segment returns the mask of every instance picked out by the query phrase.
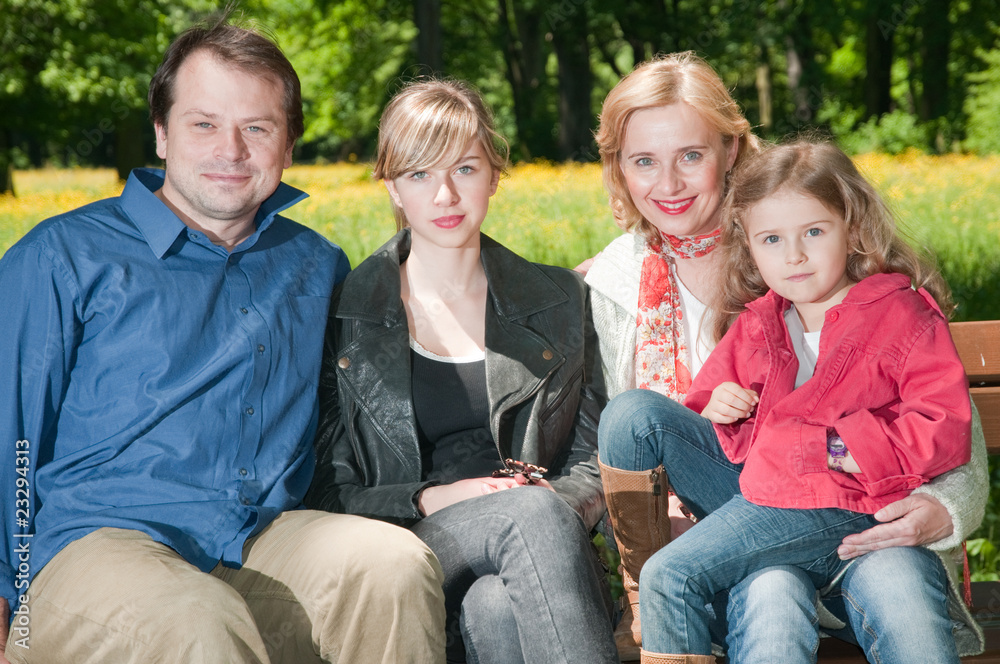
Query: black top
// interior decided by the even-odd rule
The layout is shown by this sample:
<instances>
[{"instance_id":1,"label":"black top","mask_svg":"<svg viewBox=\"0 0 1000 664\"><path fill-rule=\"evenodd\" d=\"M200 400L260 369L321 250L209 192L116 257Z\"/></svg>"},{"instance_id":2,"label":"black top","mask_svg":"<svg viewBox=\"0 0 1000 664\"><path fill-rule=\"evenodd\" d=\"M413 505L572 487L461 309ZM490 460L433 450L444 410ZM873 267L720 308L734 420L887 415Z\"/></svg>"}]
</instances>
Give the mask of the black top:
<instances>
[{"instance_id":1,"label":"black top","mask_svg":"<svg viewBox=\"0 0 1000 664\"><path fill-rule=\"evenodd\" d=\"M487 476L503 466L489 427L489 405L487 392L485 359L458 362L430 357L411 349L412 373L412 393L414 412L421 451L422 479L447 483L462 479Z\"/></svg>"}]
</instances>

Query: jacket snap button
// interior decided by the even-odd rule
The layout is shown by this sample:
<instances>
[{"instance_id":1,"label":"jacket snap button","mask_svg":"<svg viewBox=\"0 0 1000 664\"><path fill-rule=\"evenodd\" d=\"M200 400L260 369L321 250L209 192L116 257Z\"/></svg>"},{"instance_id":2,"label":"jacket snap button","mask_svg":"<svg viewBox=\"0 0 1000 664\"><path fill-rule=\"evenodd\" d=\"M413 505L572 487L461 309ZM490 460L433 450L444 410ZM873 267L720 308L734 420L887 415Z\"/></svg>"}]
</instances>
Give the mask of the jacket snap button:
<instances>
[{"instance_id":1,"label":"jacket snap button","mask_svg":"<svg viewBox=\"0 0 1000 664\"><path fill-rule=\"evenodd\" d=\"M349 368L351 363L349 358L343 357L338 360L338 365L341 369L345 369Z\"/></svg>"},{"instance_id":2,"label":"jacket snap button","mask_svg":"<svg viewBox=\"0 0 1000 664\"><path fill-rule=\"evenodd\" d=\"M553 354L551 350L545 349L542 354L543 359L547 360L547 361L552 359L553 358Z\"/></svg>"}]
</instances>

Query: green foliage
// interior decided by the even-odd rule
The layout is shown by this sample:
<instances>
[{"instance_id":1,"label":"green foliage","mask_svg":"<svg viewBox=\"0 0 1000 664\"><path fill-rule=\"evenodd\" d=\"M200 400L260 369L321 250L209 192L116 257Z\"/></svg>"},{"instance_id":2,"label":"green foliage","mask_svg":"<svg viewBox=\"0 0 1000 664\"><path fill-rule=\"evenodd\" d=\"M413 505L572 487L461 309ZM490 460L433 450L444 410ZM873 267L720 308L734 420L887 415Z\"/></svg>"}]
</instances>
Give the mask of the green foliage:
<instances>
[{"instance_id":1,"label":"green foliage","mask_svg":"<svg viewBox=\"0 0 1000 664\"><path fill-rule=\"evenodd\" d=\"M872 117L855 128L837 135L838 144L849 154L860 154L872 152L882 152L894 155L901 154L911 148L926 145L927 129L918 125L914 115L901 110L897 110L877 118Z\"/></svg>"},{"instance_id":2,"label":"green foliage","mask_svg":"<svg viewBox=\"0 0 1000 664\"><path fill-rule=\"evenodd\" d=\"M1000 106L1000 47L988 51L980 50L977 54L987 65L985 70L968 74L967 78L970 84L970 93L964 106L968 116L966 148L979 153L1000 153L1000 123L997 119L997 110Z\"/></svg>"},{"instance_id":3,"label":"green foliage","mask_svg":"<svg viewBox=\"0 0 1000 664\"><path fill-rule=\"evenodd\" d=\"M5 0L0 16L0 117L4 117L2 128L21 141L3 144L10 159L18 149L37 163L41 155L59 164L112 163L116 133L125 126L131 130L140 125L145 114L147 85L169 41L202 14L218 7L212 0Z\"/></svg>"},{"instance_id":4,"label":"green foliage","mask_svg":"<svg viewBox=\"0 0 1000 664\"><path fill-rule=\"evenodd\" d=\"M1000 580L1000 513L1000 458L991 457L989 466L990 470L990 494L983 522L981 526L967 542L967 549L973 581L995 581Z\"/></svg>"},{"instance_id":5,"label":"green foliage","mask_svg":"<svg viewBox=\"0 0 1000 664\"><path fill-rule=\"evenodd\" d=\"M359 152L364 140L372 137L380 113L392 90L392 82L406 66L416 29L406 11L407 5L397 0L382 2L347 1L343 2L280 0L260 0L253 3L253 12L274 27L279 42L300 76L303 94L306 130L303 141L312 143L318 153L334 157L347 158L351 152Z\"/></svg>"},{"instance_id":6,"label":"green foliage","mask_svg":"<svg viewBox=\"0 0 1000 664\"><path fill-rule=\"evenodd\" d=\"M938 152L963 148L984 152L1000 151L1000 136L992 114L1000 100L1000 59L994 3L948 0L946 12L939 3L848 0L754 3L743 0L675 0L652 3L623 3L616 0L468 0L441 4L440 27L443 74L468 80L480 88L496 113L499 130L510 140L514 158L564 157L558 145L560 126L571 115L579 122L579 102L561 106L559 65L554 44L579 29L590 57L590 122L594 122L607 91L636 63L659 52L693 49L713 64L760 133L772 139L821 125L855 152L877 149L897 152L909 147ZM0 0L0 163L109 164L115 154L119 126L142 123L147 83L172 37L205 13L219 9L222 0ZM370 156L380 110L399 83L422 72L418 61L413 3L401 0L242 0L243 12L272 28L302 78L307 130L297 157L306 161ZM867 30L876 28L894 45L890 91L894 112L876 121L865 108L865 82L871 78L866 59ZM942 42L947 65L944 81L924 76L939 57ZM572 157L597 158L582 147Z\"/></svg>"}]
</instances>

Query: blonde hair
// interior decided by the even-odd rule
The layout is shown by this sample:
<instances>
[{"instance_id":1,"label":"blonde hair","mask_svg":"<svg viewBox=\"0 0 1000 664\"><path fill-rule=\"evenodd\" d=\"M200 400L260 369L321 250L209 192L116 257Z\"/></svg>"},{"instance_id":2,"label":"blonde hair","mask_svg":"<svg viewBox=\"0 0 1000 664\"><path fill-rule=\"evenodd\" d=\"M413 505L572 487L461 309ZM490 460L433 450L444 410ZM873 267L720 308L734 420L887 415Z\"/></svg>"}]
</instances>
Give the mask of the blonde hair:
<instances>
[{"instance_id":1,"label":"blonde hair","mask_svg":"<svg viewBox=\"0 0 1000 664\"><path fill-rule=\"evenodd\" d=\"M493 171L504 173L508 162L509 145L495 130L492 114L479 93L469 84L456 80L423 79L405 85L392 99L384 110L380 120L376 161L372 173L376 179L392 180L406 172L453 163L461 158L472 140L479 140ZM409 224L402 209L393 202L393 210L398 230L406 228Z\"/></svg>"},{"instance_id":2,"label":"blonde hair","mask_svg":"<svg viewBox=\"0 0 1000 664\"><path fill-rule=\"evenodd\" d=\"M941 275L899 236L893 214L874 188L859 172L850 158L833 143L807 139L768 148L732 173L729 192L723 204L719 272L722 276L714 309L714 336L717 342L748 304L769 291L751 255L743 220L752 207L780 190L796 192L812 197L843 218L848 230L847 277L856 283L871 275L881 273L899 273L908 276L915 288L926 288L947 317L953 309L949 289Z\"/></svg>"},{"instance_id":3,"label":"blonde hair","mask_svg":"<svg viewBox=\"0 0 1000 664\"><path fill-rule=\"evenodd\" d=\"M658 238L659 234L653 225L640 214L630 195L621 166L621 151L629 121L636 111L684 102L694 108L711 128L720 134L724 147L730 148L734 139L738 142L736 166L758 150L758 140L719 76L705 60L689 51L660 56L639 65L613 88L604 101L596 138L603 165L603 178L616 222L625 231L635 231L650 239Z\"/></svg>"}]
</instances>

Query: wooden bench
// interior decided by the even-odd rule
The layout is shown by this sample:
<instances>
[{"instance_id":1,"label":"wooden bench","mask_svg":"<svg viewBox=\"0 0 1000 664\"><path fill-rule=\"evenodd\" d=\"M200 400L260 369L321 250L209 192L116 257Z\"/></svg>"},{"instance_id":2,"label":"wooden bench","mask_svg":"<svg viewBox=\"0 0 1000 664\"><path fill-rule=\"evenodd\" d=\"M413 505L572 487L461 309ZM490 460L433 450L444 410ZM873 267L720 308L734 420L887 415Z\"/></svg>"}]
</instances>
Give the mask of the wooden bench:
<instances>
[{"instance_id":1,"label":"wooden bench","mask_svg":"<svg viewBox=\"0 0 1000 664\"><path fill-rule=\"evenodd\" d=\"M994 457L1000 455L1000 321L951 323L951 333L966 369L973 398L980 415L985 436L988 454ZM973 582L973 605L971 613L983 628L986 636L986 652L978 656L963 658L963 662L986 664L1000 664L1000 582ZM864 664L866 660L861 648L836 639L823 639L819 651L819 663L824 664Z\"/></svg>"}]
</instances>

